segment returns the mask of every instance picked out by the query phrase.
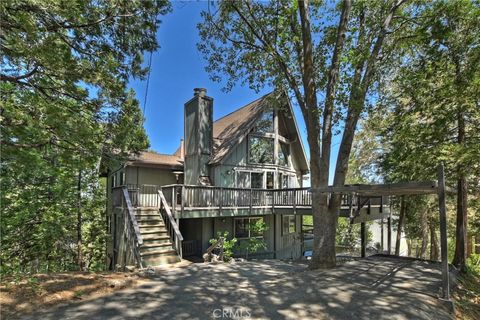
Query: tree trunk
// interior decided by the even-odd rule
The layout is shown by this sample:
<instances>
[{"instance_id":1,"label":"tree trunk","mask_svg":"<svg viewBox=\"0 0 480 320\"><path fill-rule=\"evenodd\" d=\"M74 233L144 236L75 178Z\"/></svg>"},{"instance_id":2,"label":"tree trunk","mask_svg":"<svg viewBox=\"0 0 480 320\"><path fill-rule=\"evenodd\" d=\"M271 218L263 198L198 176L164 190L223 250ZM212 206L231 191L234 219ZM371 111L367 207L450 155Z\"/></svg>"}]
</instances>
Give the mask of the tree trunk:
<instances>
[{"instance_id":1,"label":"tree trunk","mask_svg":"<svg viewBox=\"0 0 480 320\"><path fill-rule=\"evenodd\" d=\"M452 264L460 270L464 270L466 261L466 251L467 219L467 182L465 178L461 177L457 182L457 209L456 230L456 234L455 251L454 258Z\"/></svg>"},{"instance_id":2,"label":"tree trunk","mask_svg":"<svg viewBox=\"0 0 480 320\"><path fill-rule=\"evenodd\" d=\"M313 46L312 42L308 1L299 0L298 3L302 34L303 52L303 76L302 80L305 94L305 103L308 111L306 121L308 138L310 150L311 178L313 191L312 196L312 209L314 228L314 240L313 253L310 268L332 268L336 266L335 240L337 221L337 212L328 209L328 195L314 190L318 188L328 186L331 139L332 112L334 103L335 91L338 75L339 63L345 39L344 35L348 21L348 17L351 5L350 0L344 0L341 16L337 33L337 38L328 77L327 94L325 105L321 149L320 145L320 131L319 116L316 92L315 74L313 60Z\"/></svg>"},{"instance_id":3,"label":"tree trunk","mask_svg":"<svg viewBox=\"0 0 480 320\"><path fill-rule=\"evenodd\" d=\"M439 249L438 238L435 229L435 225L434 223L431 219L429 224L430 234L430 240L431 244L430 253L430 260L437 261L438 261L439 257Z\"/></svg>"},{"instance_id":4,"label":"tree trunk","mask_svg":"<svg viewBox=\"0 0 480 320\"><path fill-rule=\"evenodd\" d=\"M457 208L456 231L456 239L455 252L452 264L462 271L465 269L466 257L467 226L467 181L462 167L460 165L457 169L458 174L457 187ZM465 144L465 122L463 113L460 110L457 114L458 130L457 143L461 145Z\"/></svg>"},{"instance_id":5,"label":"tree trunk","mask_svg":"<svg viewBox=\"0 0 480 320\"><path fill-rule=\"evenodd\" d=\"M396 240L395 253L396 256L399 256L400 252L400 250L401 236L406 212L406 208L405 199L403 195L401 198L401 204L399 218L397 230Z\"/></svg>"},{"instance_id":6,"label":"tree trunk","mask_svg":"<svg viewBox=\"0 0 480 320\"><path fill-rule=\"evenodd\" d=\"M82 231L81 233L82 226L82 222L81 201L81 188L82 172L80 169L78 173L77 194L77 263L80 271L83 271L83 267L82 246Z\"/></svg>"}]
</instances>

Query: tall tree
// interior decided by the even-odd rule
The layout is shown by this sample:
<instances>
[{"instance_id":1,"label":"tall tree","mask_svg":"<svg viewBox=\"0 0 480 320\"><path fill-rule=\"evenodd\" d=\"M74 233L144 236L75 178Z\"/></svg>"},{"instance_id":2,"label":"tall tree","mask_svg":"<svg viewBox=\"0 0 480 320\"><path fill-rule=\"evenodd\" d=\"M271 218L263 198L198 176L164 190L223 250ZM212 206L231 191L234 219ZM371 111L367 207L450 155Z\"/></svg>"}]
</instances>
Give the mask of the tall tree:
<instances>
[{"instance_id":1,"label":"tall tree","mask_svg":"<svg viewBox=\"0 0 480 320\"><path fill-rule=\"evenodd\" d=\"M2 66L0 74L2 99L1 113L1 188L2 218L1 269L5 272L31 268L35 271L55 268L61 270L84 264L82 250L87 250L89 258L100 259L98 252L86 247L94 243L101 244L105 239L89 233L92 221L101 221L104 214L100 176L101 166L148 147L148 142L142 126L143 118L134 94L127 89L129 77L144 78L148 69L142 67L143 53L157 49L156 31L160 22L157 16L167 13L170 7L168 1L60 1L7 0L0 3ZM87 238L93 242L86 244Z\"/></svg>"},{"instance_id":2,"label":"tall tree","mask_svg":"<svg viewBox=\"0 0 480 320\"><path fill-rule=\"evenodd\" d=\"M357 123L361 114L365 109L367 94L377 79L379 63L386 63L388 59L380 59L394 47L394 43L385 44L396 30L393 26L404 13L400 8L405 1L400 0L383 2L371 1L360 1L353 3L349 0L344 0L334 5L300 0L295 2L285 1L254 2L222 1L215 5L211 3L208 11L202 13L204 21L198 25L201 40L198 47L208 62L207 70L213 80L221 81L225 76L227 90L239 81L257 90L265 86L280 88L287 91L293 95L301 111L306 124L310 156L311 182L313 193L314 247L311 268L330 268L335 266L335 237L340 200L340 196L333 196L330 202L327 195L317 189L328 186L332 140L335 128L344 128L333 179L335 187L345 183L351 149Z\"/></svg>"},{"instance_id":3,"label":"tall tree","mask_svg":"<svg viewBox=\"0 0 480 320\"><path fill-rule=\"evenodd\" d=\"M384 168L391 180L426 180L435 178L435 163L444 162L446 166L448 184L457 184L456 243L453 264L461 269L465 266L467 229L468 193L478 196L478 184L480 149L478 130L480 126L480 102L478 93L480 92L480 7L473 1L437 1L422 8L421 19L411 30L411 41L406 57L397 70L396 74L388 84L387 103L393 110L385 137L391 143L392 147L385 157ZM473 181L472 187L468 187L468 181Z\"/></svg>"}]
</instances>

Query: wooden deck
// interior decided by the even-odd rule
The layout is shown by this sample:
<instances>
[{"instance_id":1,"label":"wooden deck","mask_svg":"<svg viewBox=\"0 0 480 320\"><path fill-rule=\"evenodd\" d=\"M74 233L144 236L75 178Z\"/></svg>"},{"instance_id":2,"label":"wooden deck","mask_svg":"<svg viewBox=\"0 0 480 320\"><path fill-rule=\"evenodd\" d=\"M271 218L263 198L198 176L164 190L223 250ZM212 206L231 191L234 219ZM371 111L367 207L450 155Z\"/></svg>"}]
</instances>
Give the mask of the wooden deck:
<instances>
[{"instance_id":1,"label":"wooden deck","mask_svg":"<svg viewBox=\"0 0 480 320\"><path fill-rule=\"evenodd\" d=\"M255 189L229 188L205 186L175 185L162 186L150 185L127 185L133 207L159 207L158 191L161 190L175 218L191 218L262 215L273 214L288 214L311 215L312 196L310 188L270 189ZM360 197L349 195L343 195L339 215L343 217L350 217L357 222L382 218L390 213L388 197L384 196L372 197Z\"/></svg>"}]
</instances>

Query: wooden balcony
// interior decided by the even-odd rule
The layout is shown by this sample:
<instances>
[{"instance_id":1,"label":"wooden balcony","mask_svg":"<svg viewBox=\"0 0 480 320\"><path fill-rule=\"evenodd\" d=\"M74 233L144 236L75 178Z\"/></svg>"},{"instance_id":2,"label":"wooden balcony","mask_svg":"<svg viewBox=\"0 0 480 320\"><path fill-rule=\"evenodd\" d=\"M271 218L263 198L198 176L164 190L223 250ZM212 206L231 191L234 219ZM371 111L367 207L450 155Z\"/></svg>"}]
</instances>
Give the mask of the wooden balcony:
<instances>
[{"instance_id":1,"label":"wooden balcony","mask_svg":"<svg viewBox=\"0 0 480 320\"><path fill-rule=\"evenodd\" d=\"M133 207L159 207L158 190L162 192L175 218L213 217L276 214L292 214L311 215L312 197L310 188L268 189L227 188L210 186L173 185L164 186L150 185L127 185ZM389 212L388 197L358 197L350 195L342 195L340 216L349 217L356 212L358 216L361 210L366 211L375 216Z\"/></svg>"}]
</instances>

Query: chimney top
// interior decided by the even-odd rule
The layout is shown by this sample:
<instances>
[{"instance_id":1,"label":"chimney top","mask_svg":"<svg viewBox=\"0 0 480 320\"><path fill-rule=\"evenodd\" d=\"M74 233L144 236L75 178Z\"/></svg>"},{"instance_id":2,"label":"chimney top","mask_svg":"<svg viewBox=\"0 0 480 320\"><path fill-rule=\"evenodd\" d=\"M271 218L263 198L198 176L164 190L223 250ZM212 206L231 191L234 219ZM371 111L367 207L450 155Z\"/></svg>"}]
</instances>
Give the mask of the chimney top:
<instances>
[{"instance_id":1,"label":"chimney top","mask_svg":"<svg viewBox=\"0 0 480 320\"><path fill-rule=\"evenodd\" d=\"M203 97L206 95L207 89L205 88L194 88L194 96L198 96Z\"/></svg>"}]
</instances>

